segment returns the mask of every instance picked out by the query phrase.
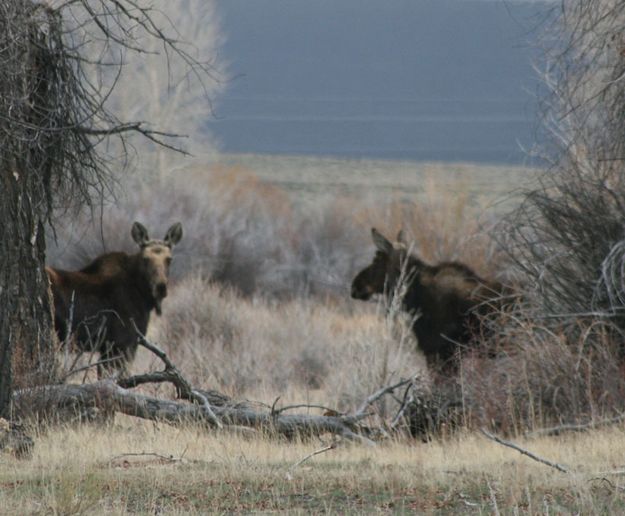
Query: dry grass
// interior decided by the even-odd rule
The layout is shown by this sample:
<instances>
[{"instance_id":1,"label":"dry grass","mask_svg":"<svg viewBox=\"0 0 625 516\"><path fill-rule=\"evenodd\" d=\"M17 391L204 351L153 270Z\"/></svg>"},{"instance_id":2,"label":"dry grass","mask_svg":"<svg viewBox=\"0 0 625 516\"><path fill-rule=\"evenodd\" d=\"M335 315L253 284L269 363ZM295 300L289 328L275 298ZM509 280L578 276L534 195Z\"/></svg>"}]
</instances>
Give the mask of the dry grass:
<instances>
[{"instance_id":1,"label":"dry grass","mask_svg":"<svg viewBox=\"0 0 625 516\"><path fill-rule=\"evenodd\" d=\"M567 423L583 424L613 417L624 411L625 380L622 373L623 363L620 357L620 342L614 340L604 323L596 321L585 322L580 320L576 332L566 332L564 326L558 331L540 324L540 320L528 320L509 322L504 334L498 336L503 351L496 358L480 357L468 357L462 363L462 378L463 394L473 412L471 418L481 424L492 425L507 433L515 434L538 428Z\"/></svg>"},{"instance_id":2,"label":"dry grass","mask_svg":"<svg viewBox=\"0 0 625 516\"><path fill-rule=\"evenodd\" d=\"M291 470L295 463L322 445L314 442L281 442L264 439L245 439L229 435L212 435L190 429L181 430L147 424L124 417L106 431L91 427L53 431L40 437L32 459L23 462L3 455L0 471L0 512L7 514L123 514L132 513L203 514L209 512L239 512L272 511L354 513L377 511L402 512L492 513L496 510L532 514L542 512L597 514L622 512L625 502L620 493L621 477L605 472L623 468L613 451L625 447L625 434L620 428L562 438L540 439L520 443L539 455L570 466L575 472L566 476L472 433L430 444L391 442L373 448L357 446L340 447L315 457Z\"/></svg>"},{"instance_id":3,"label":"dry grass","mask_svg":"<svg viewBox=\"0 0 625 516\"><path fill-rule=\"evenodd\" d=\"M196 386L219 389L237 398L248 397L269 402L280 396L283 403L308 401L330 405L342 410L352 409L368 395L382 386L424 372L424 359L417 350L411 331L402 319L386 318L380 312L380 307L348 300L340 302L331 300L321 303L313 299L282 301L258 297L246 298L197 276L189 276L176 285L167 300L167 307L161 318L154 318L150 333L151 338L165 347L172 358ZM158 366L147 353L141 353L135 365L138 370Z\"/></svg>"}]
</instances>

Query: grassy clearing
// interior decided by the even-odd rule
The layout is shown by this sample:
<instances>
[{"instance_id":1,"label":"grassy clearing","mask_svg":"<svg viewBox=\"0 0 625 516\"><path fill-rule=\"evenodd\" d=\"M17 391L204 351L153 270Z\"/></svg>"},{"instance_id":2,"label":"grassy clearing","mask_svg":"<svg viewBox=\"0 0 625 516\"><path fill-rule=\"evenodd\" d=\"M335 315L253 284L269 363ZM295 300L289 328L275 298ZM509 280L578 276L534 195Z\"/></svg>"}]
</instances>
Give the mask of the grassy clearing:
<instances>
[{"instance_id":1,"label":"grassy clearing","mask_svg":"<svg viewBox=\"0 0 625 516\"><path fill-rule=\"evenodd\" d=\"M391 236L402 226L416 243L416 251L427 260L461 259L489 278L504 266L489 233L497 223L499 200L529 177L521 170L478 169L468 165L425 165L410 169L407 165L371 163L334 164L329 160L240 157L239 161L163 174L153 183L130 183L122 204L108 212L101 228L109 249L126 249L131 220L140 219L150 226L167 227L174 220L183 220L186 235L175 258L171 288L160 318L152 319L149 336L164 348L193 385L271 404L317 403L349 412L378 387L423 370L423 359L404 320L386 314L384 307L351 300L347 289L354 273L374 256L368 230L373 224ZM576 473L563 475L468 431L431 443L396 440L371 449L352 445L322 453L290 471L291 466L324 444L318 441L298 443L176 429L119 418L114 427L50 431L37 441L33 458L20 462L8 456L0 456L0 513L183 513L271 511L352 513L371 512L547 512L616 513L625 511L618 475L601 473L622 468L625 463L613 450L625 449L625 433L617 428L574 436L520 442L539 455L567 465ZM582 422L612 414L604 402L621 398L620 372L609 354L584 359L585 339L572 346L567 336L537 330L521 319L502 338L519 345L497 360L468 359L463 366L463 394L479 411L474 420L513 433L576 416ZM98 232L86 224L81 231L61 230L55 256L70 269L103 251ZM142 349L132 367L137 373L162 367L157 360ZM389 420L397 404L389 399L374 406L376 414ZM171 396L170 387L152 387L152 394ZM78 244L68 236L88 235Z\"/></svg>"},{"instance_id":2,"label":"grassy clearing","mask_svg":"<svg viewBox=\"0 0 625 516\"><path fill-rule=\"evenodd\" d=\"M535 453L570 466L576 473L564 475L471 433L432 443L387 442L377 447L348 446L323 453L292 469L295 463L322 445L317 442L280 442L264 438L248 439L226 435L211 435L190 429L180 430L122 418L105 431L91 427L51 431L39 438L33 457L25 462L3 455L0 471L0 512L5 514L150 513L196 514L209 512L288 511L344 513L381 512L494 512L495 508L526 513L617 513L625 510L625 498L620 492L621 478L605 472L622 468L625 459L613 451L625 449L625 432L619 428L573 436L520 442Z\"/></svg>"}]
</instances>

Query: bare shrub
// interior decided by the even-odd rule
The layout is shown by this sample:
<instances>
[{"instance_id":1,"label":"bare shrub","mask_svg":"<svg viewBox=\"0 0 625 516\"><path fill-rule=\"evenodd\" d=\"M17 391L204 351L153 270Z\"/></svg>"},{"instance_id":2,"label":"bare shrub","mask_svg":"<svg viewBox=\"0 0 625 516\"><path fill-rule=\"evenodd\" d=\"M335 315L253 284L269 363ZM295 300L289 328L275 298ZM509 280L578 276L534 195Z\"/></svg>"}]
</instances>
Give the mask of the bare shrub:
<instances>
[{"instance_id":1,"label":"bare shrub","mask_svg":"<svg viewBox=\"0 0 625 516\"><path fill-rule=\"evenodd\" d=\"M494 360L477 357L463 361L462 390L473 419L481 424L492 424L508 431L520 431L545 424L588 422L624 409L622 370L624 351L622 334L625 329L623 248L625 212L625 93L625 2L621 0L565 0L555 7L543 41L546 67L543 77L550 92L544 102L544 120L552 136L543 154L549 165L536 186L525 192L523 203L507 218L504 245L524 282L524 301L514 315L503 318L496 335L500 352Z\"/></svg>"},{"instance_id":2,"label":"bare shrub","mask_svg":"<svg viewBox=\"0 0 625 516\"><path fill-rule=\"evenodd\" d=\"M530 280L539 311L575 322L576 315L587 314L609 318L621 329L625 328L624 307L610 284L614 278L601 275L613 247L624 238L625 204L625 80L625 2L621 0L566 0L555 9L556 15L545 33L545 82L550 92L544 104L544 118L552 137L545 154L551 165L536 188L526 193L525 201L509 220L510 249L522 271Z\"/></svg>"},{"instance_id":3,"label":"bare shrub","mask_svg":"<svg viewBox=\"0 0 625 516\"><path fill-rule=\"evenodd\" d=\"M575 332L563 327L558 331L538 323L532 319L517 319L515 323L508 322L506 346L495 359L476 355L467 358L462 362L461 387L468 419L474 425L489 425L511 434L562 423L585 423L612 416L625 410L625 381L618 356L620 344L612 339L608 326L604 323L579 321Z\"/></svg>"}]
</instances>

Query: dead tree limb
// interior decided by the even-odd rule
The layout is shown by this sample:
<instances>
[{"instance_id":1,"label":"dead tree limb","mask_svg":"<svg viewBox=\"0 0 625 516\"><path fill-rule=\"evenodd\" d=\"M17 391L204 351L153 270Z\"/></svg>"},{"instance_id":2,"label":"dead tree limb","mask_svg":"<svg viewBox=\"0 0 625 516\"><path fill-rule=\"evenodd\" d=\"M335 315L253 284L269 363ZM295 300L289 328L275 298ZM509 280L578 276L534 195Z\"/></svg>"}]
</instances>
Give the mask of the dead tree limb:
<instances>
[{"instance_id":1,"label":"dead tree limb","mask_svg":"<svg viewBox=\"0 0 625 516\"><path fill-rule=\"evenodd\" d=\"M557 463L552 462L546 459L542 458L527 450L509 441L507 441L496 436L484 429L480 429L481 433L489 439L494 441L504 446L514 449L522 454L527 456L532 459L540 463L544 464L557 470L564 473L569 473L568 468Z\"/></svg>"},{"instance_id":2,"label":"dead tree limb","mask_svg":"<svg viewBox=\"0 0 625 516\"><path fill-rule=\"evenodd\" d=\"M174 425L193 423L217 427L215 419L209 416L202 406L175 401L160 399L130 391L121 387L109 379L94 383L81 385L75 384L46 386L16 391L13 396L14 413L21 418L33 418L39 420L52 420L82 413L90 409L107 412L111 411ZM214 413L223 426L249 427L290 437L297 435L311 436L326 433L336 434L349 440L372 445L373 441L363 435L365 431L358 423L358 419L352 416L326 416L289 414L281 415L273 415L268 412L261 413L246 407L223 406L213 408Z\"/></svg>"},{"instance_id":3,"label":"dead tree limb","mask_svg":"<svg viewBox=\"0 0 625 516\"><path fill-rule=\"evenodd\" d=\"M167 354L156 345L150 342L139 330L133 320L131 321L139 339L139 344L146 348L155 354L162 360L165 365L165 370L160 373L170 377L170 381L175 385L180 398L198 403L206 413L207 417L211 420L213 425L221 428L221 423L212 409L206 397L200 392L192 388L191 384L187 381L170 359L168 358Z\"/></svg>"},{"instance_id":4,"label":"dead tree limb","mask_svg":"<svg viewBox=\"0 0 625 516\"><path fill-rule=\"evenodd\" d=\"M539 429L526 433L525 436L528 437L556 436L568 432L581 432L601 427L620 423L625 421L625 414L621 414L621 415L614 417L586 423L574 424L565 424L547 428Z\"/></svg>"},{"instance_id":5,"label":"dead tree limb","mask_svg":"<svg viewBox=\"0 0 625 516\"><path fill-rule=\"evenodd\" d=\"M367 397L353 414L341 414L321 405L315 407L327 410L324 415L298 414L285 414L286 411L303 405L292 405L276 410L277 399L272 406L255 407L250 403L237 403L219 392L196 389L190 384L163 350L137 331L140 344L159 357L165 366L164 370L142 374L126 378L109 379L90 384L59 384L19 390L13 393L13 410L16 417L38 421L60 422L92 420L99 414L111 414L117 412L146 419L174 425L193 423L215 429L240 430L245 427L249 433L254 430L290 437L297 436L317 436L327 433L352 441L373 445L375 435L386 434L382 429L368 427L361 422L368 417L367 409L383 396L403 386L413 382L413 378L384 387ZM135 392L129 389L145 384L170 382L176 389L178 397L191 403L161 399Z\"/></svg>"},{"instance_id":6,"label":"dead tree limb","mask_svg":"<svg viewBox=\"0 0 625 516\"><path fill-rule=\"evenodd\" d=\"M396 389L413 382L413 378L408 379L400 381L395 384L381 388L377 391L365 399L358 409L355 412L353 416L356 417L362 417L366 415L366 412L369 407L385 395L391 393Z\"/></svg>"}]
</instances>

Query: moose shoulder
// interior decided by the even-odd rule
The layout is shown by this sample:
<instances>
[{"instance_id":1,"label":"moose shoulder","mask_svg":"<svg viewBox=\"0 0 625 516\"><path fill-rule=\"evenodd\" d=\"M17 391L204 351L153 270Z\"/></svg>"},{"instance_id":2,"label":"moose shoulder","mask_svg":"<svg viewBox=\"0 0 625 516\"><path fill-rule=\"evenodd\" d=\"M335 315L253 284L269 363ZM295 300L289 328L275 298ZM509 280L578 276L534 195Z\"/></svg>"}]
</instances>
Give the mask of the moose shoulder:
<instances>
[{"instance_id":1,"label":"moose shoulder","mask_svg":"<svg viewBox=\"0 0 625 516\"><path fill-rule=\"evenodd\" d=\"M139 247L139 251L134 254L115 252L104 254L79 271L67 271L46 267L51 286L55 311L55 329L60 340L65 341L71 331L71 340L81 351L98 351L105 370L122 372L134 358L138 344L135 327L144 334L147 330L150 314L153 309L160 316L163 299L167 296L168 279L173 247L182 239L182 227L179 222L171 226L162 240L150 239L147 230L142 224L134 222L131 232L132 237ZM99 376L104 369L98 368Z\"/></svg>"},{"instance_id":2,"label":"moose shoulder","mask_svg":"<svg viewBox=\"0 0 625 516\"><path fill-rule=\"evenodd\" d=\"M374 294L382 294L389 298L398 292L400 283L402 287L401 309L415 316L413 327L418 343L430 365L450 364L460 345L469 343L480 330L481 317L496 306L505 291L501 284L483 279L467 266L458 262L443 262L436 265L429 265L417 257L408 253L400 235L397 242L392 243L373 227L372 238L377 250L372 264L359 272L352 282L351 294L354 299L369 300Z\"/></svg>"}]
</instances>

